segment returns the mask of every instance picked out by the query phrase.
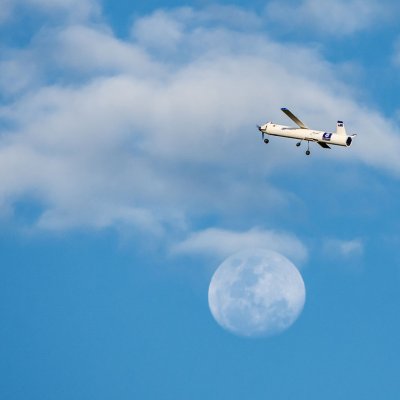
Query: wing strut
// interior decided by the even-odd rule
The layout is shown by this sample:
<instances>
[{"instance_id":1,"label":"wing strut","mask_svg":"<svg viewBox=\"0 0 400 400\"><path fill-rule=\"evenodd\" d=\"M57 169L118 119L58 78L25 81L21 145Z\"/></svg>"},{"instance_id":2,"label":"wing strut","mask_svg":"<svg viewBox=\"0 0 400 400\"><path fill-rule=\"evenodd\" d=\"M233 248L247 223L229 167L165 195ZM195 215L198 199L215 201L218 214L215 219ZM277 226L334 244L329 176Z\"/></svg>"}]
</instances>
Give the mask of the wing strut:
<instances>
[{"instance_id":1,"label":"wing strut","mask_svg":"<svg viewBox=\"0 0 400 400\"><path fill-rule=\"evenodd\" d=\"M304 129L308 129L308 127L300 120L289 110L286 108L281 108L282 112L283 112L294 122L301 128Z\"/></svg>"}]
</instances>

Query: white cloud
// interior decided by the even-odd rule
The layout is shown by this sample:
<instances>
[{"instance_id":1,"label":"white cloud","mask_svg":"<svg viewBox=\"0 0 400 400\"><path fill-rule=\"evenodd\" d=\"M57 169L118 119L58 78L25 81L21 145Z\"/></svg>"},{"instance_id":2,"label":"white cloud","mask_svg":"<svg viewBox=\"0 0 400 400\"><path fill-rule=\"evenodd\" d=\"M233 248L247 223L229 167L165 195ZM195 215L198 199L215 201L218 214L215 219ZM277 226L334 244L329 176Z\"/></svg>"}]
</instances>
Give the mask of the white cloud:
<instances>
[{"instance_id":1,"label":"white cloud","mask_svg":"<svg viewBox=\"0 0 400 400\"><path fill-rule=\"evenodd\" d=\"M289 258L299 262L304 262L307 258L307 250L304 244L296 237L290 234L256 228L241 232L214 228L210 228L199 232L193 233L186 239L172 247L172 252L180 254L195 254L214 255L222 257L228 256L235 252L251 248L263 248L276 251L285 255Z\"/></svg>"},{"instance_id":2,"label":"white cloud","mask_svg":"<svg viewBox=\"0 0 400 400\"><path fill-rule=\"evenodd\" d=\"M100 8L99 1L95 0L23 0L24 5L30 5L35 10L39 10L44 13L61 15L72 21L82 20L86 20L91 17L100 15Z\"/></svg>"},{"instance_id":3,"label":"white cloud","mask_svg":"<svg viewBox=\"0 0 400 400\"><path fill-rule=\"evenodd\" d=\"M129 74L135 78L140 78L144 75L160 76L163 70L162 66L151 61L149 54L138 46L117 39L107 27L99 26L92 28L82 25L72 25L58 32L54 38L42 38L49 48L55 50L52 53L53 63L65 71L73 70L80 74L88 73L92 74L125 73ZM62 48L62 53L56 50Z\"/></svg>"},{"instance_id":4,"label":"white cloud","mask_svg":"<svg viewBox=\"0 0 400 400\"><path fill-rule=\"evenodd\" d=\"M3 121L0 140L0 203L5 209L23 196L31 196L44 207L37 223L42 227L57 229L79 226L103 227L121 223L131 224L157 233L170 226L180 229L187 227L194 216L217 215L242 223L255 215L267 205L276 213L287 207L291 195L275 188L267 179L279 167L300 170L311 163L318 166L320 152L316 151L308 161L286 141L276 141L273 152L261 145L255 125L270 119L282 120L279 109L283 105L297 105L295 110L307 123L327 129L326 122L344 118L350 131L356 130L359 135L351 150L342 149L322 154L333 162L360 162L400 174L400 161L396 149L400 144L397 128L376 111L360 107L358 101L335 75L335 66L327 62L314 50L275 42L263 34L225 27L214 14L186 9L169 13L165 11L135 21L136 41L125 41L115 37L107 26L92 26L74 23L57 29L42 30L23 53L9 52L0 69L21 72L28 58L33 65L29 80L20 87L7 89L15 95L9 102L0 106L0 117ZM159 18L163 18L167 30L165 52L161 54L150 46L149 30ZM381 141L376 141L377 127Z\"/></svg>"},{"instance_id":5,"label":"white cloud","mask_svg":"<svg viewBox=\"0 0 400 400\"><path fill-rule=\"evenodd\" d=\"M90 19L99 17L101 13L101 8L99 0L0 0L0 24L11 21L17 21L21 15L24 16L24 13L39 15L43 15L69 22L86 21Z\"/></svg>"},{"instance_id":6,"label":"white cloud","mask_svg":"<svg viewBox=\"0 0 400 400\"><path fill-rule=\"evenodd\" d=\"M37 67L31 62L30 56L24 52L14 52L13 56L4 61L0 61L0 89L3 95L14 95L20 93L29 88L32 83L36 81L37 77Z\"/></svg>"},{"instance_id":7,"label":"white cloud","mask_svg":"<svg viewBox=\"0 0 400 400\"><path fill-rule=\"evenodd\" d=\"M99 1L95 0L24 0L24 2L28 1L32 6L37 7L45 11L52 12L66 12L70 14L75 19L85 19L93 15L97 14L100 10Z\"/></svg>"},{"instance_id":8,"label":"white cloud","mask_svg":"<svg viewBox=\"0 0 400 400\"><path fill-rule=\"evenodd\" d=\"M208 33L202 29L206 27L222 25L226 28L241 29L248 30L249 26L255 29L262 27L262 18L253 13L241 8L233 6L227 6L213 5L200 10L195 11L191 8L187 7L179 8L175 10L158 10L147 16L137 19L132 27L131 34L133 39L145 47L155 49L163 54L167 51L180 51L179 45L187 38L188 32L193 31L202 34Z\"/></svg>"},{"instance_id":9,"label":"white cloud","mask_svg":"<svg viewBox=\"0 0 400 400\"><path fill-rule=\"evenodd\" d=\"M291 29L299 29L311 31L316 31L338 37L345 36L360 31L369 29L375 25L379 26L384 21L390 19L392 4L382 5L382 1L372 0L305 0L294 3L291 1L286 0L284 1L273 1L268 4L267 9L267 14L271 22L276 22Z\"/></svg>"},{"instance_id":10,"label":"white cloud","mask_svg":"<svg viewBox=\"0 0 400 400\"><path fill-rule=\"evenodd\" d=\"M0 24L8 20L10 17L12 13L14 5L13 0L0 0Z\"/></svg>"},{"instance_id":11,"label":"white cloud","mask_svg":"<svg viewBox=\"0 0 400 400\"><path fill-rule=\"evenodd\" d=\"M362 256L364 252L364 242L360 239L344 240L334 239L330 239L325 242L324 247L324 251L331 254L335 256L339 255L346 258L349 257Z\"/></svg>"},{"instance_id":12,"label":"white cloud","mask_svg":"<svg viewBox=\"0 0 400 400\"><path fill-rule=\"evenodd\" d=\"M166 11L160 10L148 16L138 19L132 28L132 38L143 46L153 48L160 51L175 49L183 38L185 27L185 20L191 17L193 11L189 8L180 10L172 14Z\"/></svg>"}]
</instances>

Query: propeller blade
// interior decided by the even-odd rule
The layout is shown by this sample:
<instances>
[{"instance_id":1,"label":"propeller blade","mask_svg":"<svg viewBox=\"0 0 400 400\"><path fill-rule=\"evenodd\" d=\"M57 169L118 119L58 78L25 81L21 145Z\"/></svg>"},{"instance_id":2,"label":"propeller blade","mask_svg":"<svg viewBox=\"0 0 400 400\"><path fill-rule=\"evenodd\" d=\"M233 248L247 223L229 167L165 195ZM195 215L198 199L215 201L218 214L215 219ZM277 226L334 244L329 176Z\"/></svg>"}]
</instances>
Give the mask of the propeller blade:
<instances>
[{"instance_id":1,"label":"propeller blade","mask_svg":"<svg viewBox=\"0 0 400 400\"><path fill-rule=\"evenodd\" d=\"M264 140L265 134L260 125L257 125L258 130L260 131L262 135L262 139Z\"/></svg>"}]
</instances>

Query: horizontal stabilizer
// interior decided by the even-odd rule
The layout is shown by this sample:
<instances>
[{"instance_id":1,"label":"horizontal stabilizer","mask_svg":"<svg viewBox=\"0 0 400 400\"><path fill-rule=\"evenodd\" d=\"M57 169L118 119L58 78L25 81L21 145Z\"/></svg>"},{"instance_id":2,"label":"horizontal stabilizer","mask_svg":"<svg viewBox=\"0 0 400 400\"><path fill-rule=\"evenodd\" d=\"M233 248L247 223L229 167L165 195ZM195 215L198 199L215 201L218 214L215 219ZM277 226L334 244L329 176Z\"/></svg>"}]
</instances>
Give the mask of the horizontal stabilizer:
<instances>
[{"instance_id":1,"label":"horizontal stabilizer","mask_svg":"<svg viewBox=\"0 0 400 400\"><path fill-rule=\"evenodd\" d=\"M331 148L327 143L323 142L317 142L321 147L329 149Z\"/></svg>"},{"instance_id":2,"label":"horizontal stabilizer","mask_svg":"<svg viewBox=\"0 0 400 400\"><path fill-rule=\"evenodd\" d=\"M294 122L301 128L304 129L308 129L308 127L300 120L289 110L286 108L281 108L282 112L283 112Z\"/></svg>"}]
</instances>

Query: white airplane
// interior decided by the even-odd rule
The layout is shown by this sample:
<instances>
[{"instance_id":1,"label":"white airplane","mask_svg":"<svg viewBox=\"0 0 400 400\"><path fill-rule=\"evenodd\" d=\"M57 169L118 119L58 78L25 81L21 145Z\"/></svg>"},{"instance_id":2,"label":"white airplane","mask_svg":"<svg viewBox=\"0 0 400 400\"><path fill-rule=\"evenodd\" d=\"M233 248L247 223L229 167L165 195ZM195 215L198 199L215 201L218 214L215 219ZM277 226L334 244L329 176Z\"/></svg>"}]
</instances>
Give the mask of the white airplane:
<instances>
[{"instance_id":1,"label":"white airplane","mask_svg":"<svg viewBox=\"0 0 400 400\"><path fill-rule=\"evenodd\" d=\"M258 126L259 131L262 133L262 137L265 143L269 143L269 138L264 138L265 134L275 136L291 138L300 140L296 144L296 146L300 146L303 140L307 142L307 146L306 155L310 155L309 142L317 142L322 148L331 149L330 145L335 145L349 147L351 144L356 134L348 135L347 136L343 121L337 121L336 133L331 133L322 131L318 131L310 129L289 110L285 107L280 109L294 122L299 126L297 127L290 127L269 122L261 126Z\"/></svg>"}]
</instances>

